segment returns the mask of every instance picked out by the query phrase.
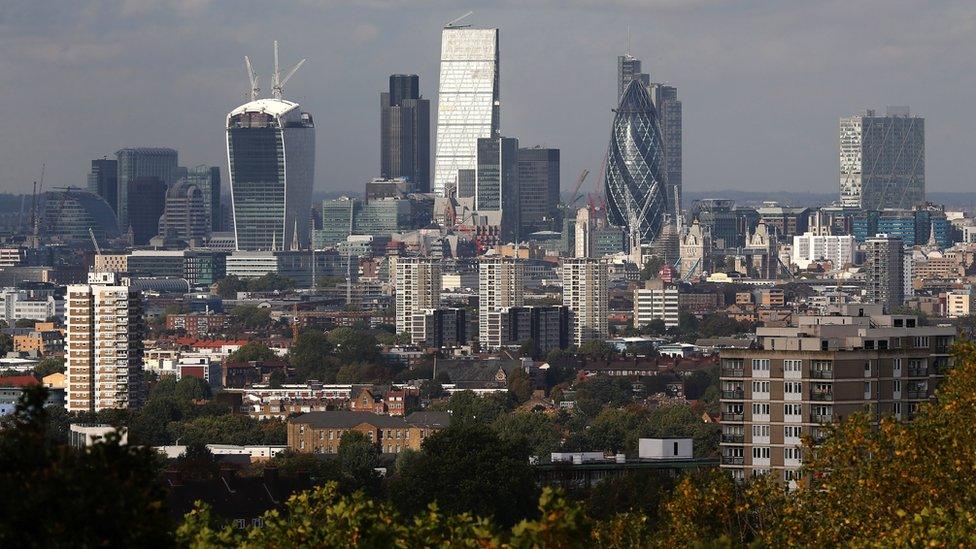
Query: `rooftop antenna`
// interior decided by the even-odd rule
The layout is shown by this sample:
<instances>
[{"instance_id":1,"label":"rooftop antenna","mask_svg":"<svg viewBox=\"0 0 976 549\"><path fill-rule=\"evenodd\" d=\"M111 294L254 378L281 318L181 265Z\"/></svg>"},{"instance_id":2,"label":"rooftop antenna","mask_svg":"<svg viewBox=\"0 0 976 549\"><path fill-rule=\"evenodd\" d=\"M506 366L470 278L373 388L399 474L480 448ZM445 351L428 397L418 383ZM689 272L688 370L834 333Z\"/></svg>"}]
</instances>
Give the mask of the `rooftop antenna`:
<instances>
[{"instance_id":1,"label":"rooftop antenna","mask_svg":"<svg viewBox=\"0 0 976 549\"><path fill-rule=\"evenodd\" d=\"M628 40L627 47L627 56L630 57L631 55L631 29L630 25L628 25L627 29L628 33L627 36Z\"/></svg>"},{"instance_id":2,"label":"rooftop antenna","mask_svg":"<svg viewBox=\"0 0 976 549\"><path fill-rule=\"evenodd\" d=\"M295 66L291 68L282 79L279 66L278 42L274 40L274 68L272 92L272 96L276 99L282 99L283 90L286 83L297 71L301 66L305 63L306 59L301 59Z\"/></svg>"},{"instance_id":3,"label":"rooftop antenna","mask_svg":"<svg viewBox=\"0 0 976 549\"><path fill-rule=\"evenodd\" d=\"M247 72L250 84L250 92L249 90L250 101L254 101L258 99L260 89L258 85L258 76L253 69L251 62L248 56L244 57Z\"/></svg>"},{"instance_id":4,"label":"rooftop antenna","mask_svg":"<svg viewBox=\"0 0 976 549\"><path fill-rule=\"evenodd\" d=\"M469 11L463 15L452 20L445 25L445 28L461 27L461 25L457 25L458 22L468 17L474 13L473 11Z\"/></svg>"}]
</instances>

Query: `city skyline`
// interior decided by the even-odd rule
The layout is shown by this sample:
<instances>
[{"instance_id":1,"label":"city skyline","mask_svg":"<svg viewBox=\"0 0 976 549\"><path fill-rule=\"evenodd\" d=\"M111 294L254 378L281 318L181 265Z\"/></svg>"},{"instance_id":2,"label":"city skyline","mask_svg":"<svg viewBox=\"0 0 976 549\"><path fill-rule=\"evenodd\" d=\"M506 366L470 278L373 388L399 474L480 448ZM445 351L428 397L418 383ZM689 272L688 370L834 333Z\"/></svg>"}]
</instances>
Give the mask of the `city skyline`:
<instances>
[{"instance_id":1,"label":"city skyline","mask_svg":"<svg viewBox=\"0 0 976 549\"><path fill-rule=\"evenodd\" d=\"M930 121L927 139L927 191L967 191L974 166L966 154L975 115L965 109L971 61L947 54L968 49L972 20L961 3L939 3L916 18L906 5L878 11L869 2L851 8L748 5L734 8L698 2L687 8L659 2L645 8L619 3L596 13L588 3L576 3L562 13L549 7L482 8L465 22L502 29L506 76L501 83L503 133L518 136L523 144L561 148L565 189L581 168L598 168L615 88L615 57L629 51L641 59L652 80L678 85L685 108L685 188L691 192L712 189L756 190L766 188L828 192L836 188L836 119L864 109L906 104ZM221 135L212 128L240 99L247 86L240 74L240 55L263 52L270 38L254 25L234 25L248 10L226 10L219 1L144 6L134 1L116 12L95 4L66 11L78 21L70 25L49 6L24 8L1 23L16 46L14 60L7 59L6 96L48 106L37 123L11 112L17 132L0 136L0 159L7 168L0 186L6 192L28 192L45 162L49 186L84 185L90 159L105 156L122 147L150 145L177 148L185 165L223 165ZM376 175L378 148L374 93L393 72L419 73L429 98L436 94L440 28L466 6L437 5L400 14L376 5L308 7L308 17L288 36L278 36L287 51L308 54L309 63L289 93L322 123L318 160L334 169L318 174L316 192L352 191ZM869 17L879 22L868 36L847 37L843 17ZM927 39L917 46L904 37L909 21ZM300 20L299 9L283 7L273 18ZM747 170L750 158L765 157L764 171ZM264 54L254 60L260 73L268 74L269 59ZM228 30L212 31L219 16L230 18ZM185 40L163 40L178 26ZM130 84L118 90L107 84L122 77ZM713 35L720 21L735 30ZM631 24L630 48L621 25ZM328 32L301 32L310 24ZM544 32L531 32L544 17ZM402 46L390 52L388 37ZM927 83L937 79L947 85L935 88ZM571 75L585 76L570 87ZM751 139L731 139L747 131Z\"/></svg>"}]
</instances>

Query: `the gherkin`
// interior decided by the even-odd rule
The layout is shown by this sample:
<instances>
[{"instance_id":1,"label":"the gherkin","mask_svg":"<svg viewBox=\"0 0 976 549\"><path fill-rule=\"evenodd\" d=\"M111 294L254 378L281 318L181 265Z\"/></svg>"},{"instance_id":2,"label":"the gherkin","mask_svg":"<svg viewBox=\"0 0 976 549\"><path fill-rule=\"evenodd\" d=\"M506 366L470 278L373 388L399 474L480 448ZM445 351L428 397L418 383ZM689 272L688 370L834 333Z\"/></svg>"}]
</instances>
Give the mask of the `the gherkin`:
<instances>
[{"instance_id":1,"label":"the gherkin","mask_svg":"<svg viewBox=\"0 0 976 549\"><path fill-rule=\"evenodd\" d=\"M664 159L664 149L657 111L651 100L647 87L638 78L630 82L622 95L614 117L605 168L605 189L608 222L612 225L627 228L632 237L641 244L649 244L658 237L663 223L666 206Z\"/></svg>"}]
</instances>

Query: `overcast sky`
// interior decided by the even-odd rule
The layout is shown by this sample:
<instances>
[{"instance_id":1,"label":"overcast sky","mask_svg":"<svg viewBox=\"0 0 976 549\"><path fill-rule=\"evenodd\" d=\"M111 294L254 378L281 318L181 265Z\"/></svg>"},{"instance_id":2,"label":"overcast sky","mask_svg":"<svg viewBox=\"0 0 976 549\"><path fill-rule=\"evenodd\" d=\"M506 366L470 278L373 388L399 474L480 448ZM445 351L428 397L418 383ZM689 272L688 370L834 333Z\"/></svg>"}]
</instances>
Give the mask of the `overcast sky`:
<instances>
[{"instance_id":1,"label":"overcast sky","mask_svg":"<svg viewBox=\"0 0 976 549\"><path fill-rule=\"evenodd\" d=\"M225 113L242 102L247 85L242 56L250 55L268 90L273 39L279 40L283 65L309 58L287 86L285 95L313 114L317 128L316 191L361 191L365 182L378 174L379 96L391 72L419 73L422 93L435 103L441 25L471 9L467 23L500 27L502 132L526 145L541 144L562 149L563 188L569 188L581 168L599 174L616 90L616 56L628 50L627 27L631 28L631 49L654 79L677 86L684 110L684 179L686 190L738 189L837 192L837 117L872 108L906 104L926 118L927 188L931 191L975 191L976 5L966 1L918 2L894 0L801 2L797 1L640 0L500 1L398 0L273 2L268 0L7 0L0 11L0 191L27 192L46 162L46 186L84 185L90 159L110 155L123 146L166 146L178 149L182 165L219 164L226 180Z\"/></svg>"}]
</instances>

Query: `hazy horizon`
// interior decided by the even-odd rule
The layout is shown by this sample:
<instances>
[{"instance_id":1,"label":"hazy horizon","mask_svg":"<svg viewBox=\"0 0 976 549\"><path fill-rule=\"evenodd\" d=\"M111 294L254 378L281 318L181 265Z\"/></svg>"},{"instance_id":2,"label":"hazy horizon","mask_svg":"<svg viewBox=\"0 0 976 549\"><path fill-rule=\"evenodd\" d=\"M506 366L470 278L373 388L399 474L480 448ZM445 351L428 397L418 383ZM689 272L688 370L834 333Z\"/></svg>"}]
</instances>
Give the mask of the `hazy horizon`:
<instances>
[{"instance_id":1,"label":"hazy horizon","mask_svg":"<svg viewBox=\"0 0 976 549\"><path fill-rule=\"evenodd\" d=\"M266 97L270 84L273 39L280 41L282 65L290 66L303 56L309 60L287 85L284 95L312 113L317 127L316 192L357 192L379 172L379 96L391 73L419 73L422 92L435 112L441 25L471 9L476 11L464 23L500 28L502 134L520 138L521 145L545 145L562 149L562 188L570 188L582 168L592 171L586 189L598 182L616 90L616 57L630 49L653 79L677 86L684 111L684 183L689 192L713 189L836 193L838 118L885 105L905 105L926 118L927 191L961 192L973 189L976 112L967 108L974 82L974 14L963 2L842 2L794 3L656 0L471 2L373 0L347 3L307 0L284 4L221 0L56 0L5 8L0 17L5 57L0 62L5 124L0 132L0 192L28 192L46 163L45 187L84 186L90 161L127 146L167 146L179 150L181 165L218 164L227 182L223 127L226 112L243 102L247 84L242 57L251 55Z\"/></svg>"}]
</instances>

